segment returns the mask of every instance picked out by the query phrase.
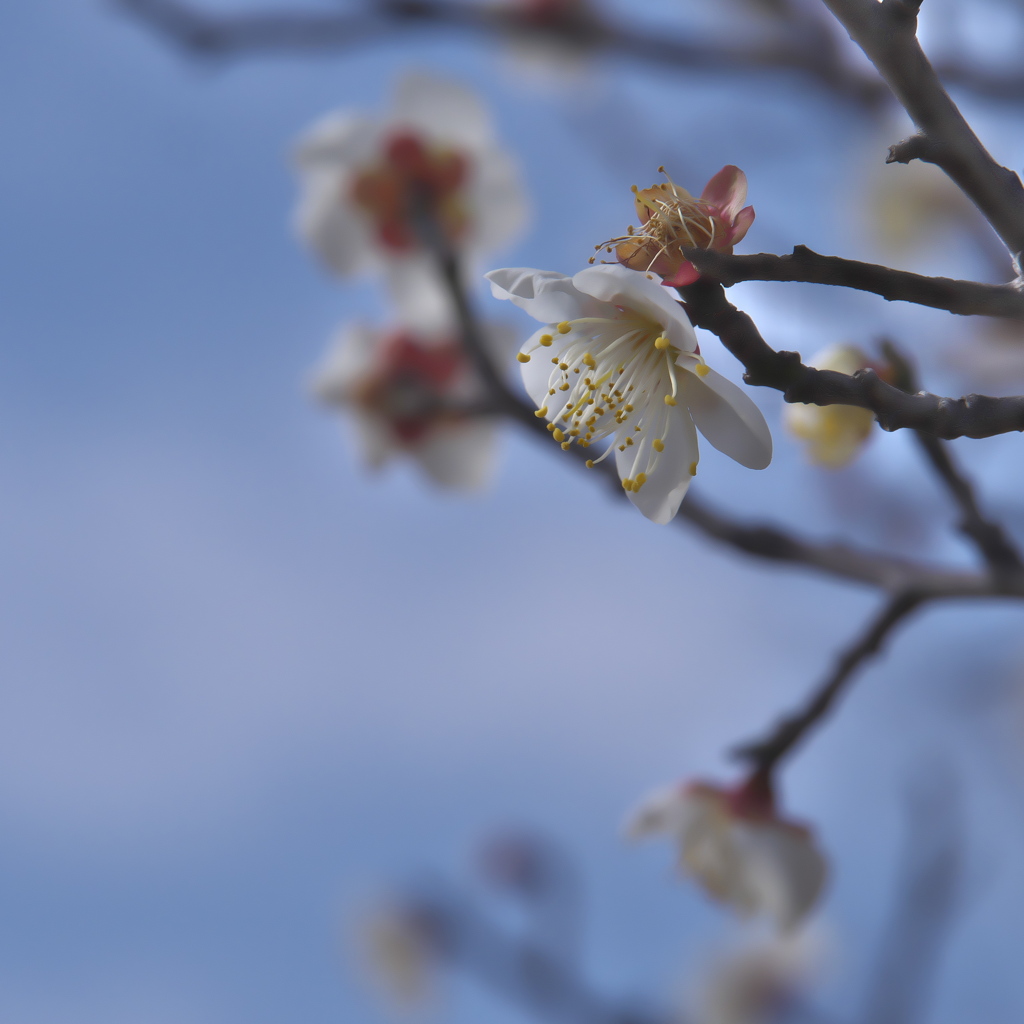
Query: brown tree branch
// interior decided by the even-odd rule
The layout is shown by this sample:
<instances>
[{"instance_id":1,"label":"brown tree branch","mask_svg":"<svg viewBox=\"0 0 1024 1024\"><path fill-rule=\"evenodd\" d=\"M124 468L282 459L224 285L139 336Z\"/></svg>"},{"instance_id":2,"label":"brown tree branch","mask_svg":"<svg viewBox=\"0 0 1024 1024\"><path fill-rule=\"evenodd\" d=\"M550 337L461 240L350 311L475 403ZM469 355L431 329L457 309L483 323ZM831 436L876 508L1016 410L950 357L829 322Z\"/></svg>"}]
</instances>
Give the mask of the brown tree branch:
<instances>
[{"instance_id":1,"label":"brown tree branch","mask_svg":"<svg viewBox=\"0 0 1024 1024\"><path fill-rule=\"evenodd\" d=\"M791 254L777 255L766 253L747 255L729 255L709 249L685 248L683 253L705 277L727 287L746 281L801 282L836 286L871 292L889 301L903 301L940 309L959 315L981 315L1024 321L1024 292L1014 283L998 285L921 275L839 257L821 255L802 245L796 245Z\"/></svg>"},{"instance_id":2,"label":"brown tree branch","mask_svg":"<svg viewBox=\"0 0 1024 1024\"><path fill-rule=\"evenodd\" d=\"M916 16L921 0L822 0L873 64L916 124L920 136L906 145L910 151L903 154L932 162L941 167L981 211L1015 258L1024 250L1024 187L1016 173L998 164L985 149L943 87L936 72L921 49L916 36Z\"/></svg>"},{"instance_id":3,"label":"brown tree branch","mask_svg":"<svg viewBox=\"0 0 1024 1024\"><path fill-rule=\"evenodd\" d=\"M892 596L859 637L842 652L833 669L814 693L804 708L779 722L764 738L743 744L732 751L734 757L749 763L757 771L769 774L827 714L846 685L865 661L877 653L888 636L902 621L929 598L917 591L903 591Z\"/></svg>"},{"instance_id":4,"label":"brown tree branch","mask_svg":"<svg viewBox=\"0 0 1024 1024\"><path fill-rule=\"evenodd\" d=\"M1024 429L1024 396L997 398L973 394L956 399L925 393L909 394L881 380L871 368L850 375L828 370L819 370L803 364L798 353L774 350L765 342L750 317L729 303L721 285L702 279L680 290L691 322L714 333L746 369L744 379L748 384L781 390L786 401L820 405L847 404L871 410L884 430L913 428L947 439L962 437L982 438Z\"/></svg>"},{"instance_id":5,"label":"brown tree branch","mask_svg":"<svg viewBox=\"0 0 1024 1024\"><path fill-rule=\"evenodd\" d=\"M959 530L973 541L993 572L1014 574L1024 572L1024 561L1017 546L999 523L986 518L981 511L971 482L957 465L950 446L935 436L921 431L915 431L916 436L927 460L957 505L961 514ZM912 365L892 342L886 340L881 346L894 375L893 384L908 392L916 389L916 377Z\"/></svg>"}]
</instances>

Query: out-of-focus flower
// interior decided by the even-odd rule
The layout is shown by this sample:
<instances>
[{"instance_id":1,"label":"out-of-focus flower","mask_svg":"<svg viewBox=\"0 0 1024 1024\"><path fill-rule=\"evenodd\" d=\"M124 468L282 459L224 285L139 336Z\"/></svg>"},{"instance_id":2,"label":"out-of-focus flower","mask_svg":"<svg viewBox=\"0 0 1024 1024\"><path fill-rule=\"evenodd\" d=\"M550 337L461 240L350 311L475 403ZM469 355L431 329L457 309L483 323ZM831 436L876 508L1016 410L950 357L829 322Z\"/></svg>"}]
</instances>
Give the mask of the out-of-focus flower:
<instances>
[{"instance_id":1,"label":"out-of-focus flower","mask_svg":"<svg viewBox=\"0 0 1024 1024\"><path fill-rule=\"evenodd\" d=\"M768 783L758 774L731 790L698 781L658 791L643 801L630 818L626 831L634 838L666 833L679 843L680 866L712 896L733 906L742 915L767 915L783 930L792 928L808 913L819 895L826 875L826 864L808 828L778 816Z\"/></svg>"},{"instance_id":2,"label":"out-of-focus flower","mask_svg":"<svg viewBox=\"0 0 1024 1024\"><path fill-rule=\"evenodd\" d=\"M619 262L632 269L655 273L662 277L666 285L677 287L692 284L700 274L682 253L685 247L705 248L731 254L734 245L744 237L755 217L753 206L742 207L747 193L747 180L743 170L728 164L712 177L698 199L670 180L642 190L633 185L636 210L640 220L639 228L630 227L627 235L612 239L598 247L613 250Z\"/></svg>"},{"instance_id":3,"label":"out-of-focus flower","mask_svg":"<svg viewBox=\"0 0 1024 1024\"><path fill-rule=\"evenodd\" d=\"M601 27L599 16L591 0L500 0L491 9L495 18L506 34L513 60L513 67L531 81L559 85L570 85L583 81L589 58L599 42Z\"/></svg>"},{"instance_id":4,"label":"out-of-focus flower","mask_svg":"<svg viewBox=\"0 0 1024 1024\"><path fill-rule=\"evenodd\" d=\"M797 935L786 935L749 945L720 958L703 974L694 1017L698 1024L768 1024L786 1019L798 1001L800 991L817 956L819 943L805 931Z\"/></svg>"},{"instance_id":5,"label":"out-of-focus flower","mask_svg":"<svg viewBox=\"0 0 1024 1024\"><path fill-rule=\"evenodd\" d=\"M432 235L468 260L508 241L525 223L525 199L514 163L495 141L490 118L474 94L457 84L414 73L400 80L392 115L374 120L343 111L326 116L299 141L295 158L303 189L295 219L299 232L329 267L340 275L400 267L431 256L428 241Z\"/></svg>"},{"instance_id":6,"label":"out-of-focus flower","mask_svg":"<svg viewBox=\"0 0 1024 1024\"><path fill-rule=\"evenodd\" d=\"M369 974L378 987L401 1008L414 1009L429 1003L434 995L442 935L439 922L426 908L395 902L377 908L360 922L357 938Z\"/></svg>"},{"instance_id":7,"label":"out-of-focus flower","mask_svg":"<svg viewBox=\"0 0 1024 1024\"><path fill-rule=\"evenodd\" d=\"M649 519L664 524L674 516L696 470L699 459L695 424L713 446L749 468L763 469L771 461L771 435L759 409L741 389L711 369L700 354L695 333L679 305L662 286L647 275L616 265L587 268L571 278L554 272L519 268L500 269L488 274L494 296L512 301L545 325L528 339L518 355L526 390L538 406L537 416L547 418L554 439L566 450L575 443L584 448L610 437L612 444L592 465L614 451L617 469L630 501Z\"/></svg>"},{"instance_id":8,"label":"out-of-focus flower","mask_svg":"<svg viewBox=\"0 0 1024 1024\"><path fill-rule=\"evenodd\" d=\"M443 333L417 333L407 329L380 331L356 324L341 330L313 379L313 393L324 402L346 410L353 420L364 458L374 468L403 453L415 459L430 479L444 487L474 490L487 482L493 469L496 434L493 424L473 413L472 405L481 401L483 393L456 337Z\"/></svg>"},{"instance_id":9,"label":"out-of-focus flower","mask_svg":"<svg viewBox=\"0 0 1024 1024\"><path fill-rule=\"evenodd\" d=\"M792 402L783 409L783 422L792 434L806 442L808 457L816 464L830 468L839 468L850 462L859 452L870 436L875 419L871 411L860 407L837 404L826 406ZM855 346L847 344L830 346L816 353L807 364L816 368L851 374L872 365L867 356Z\"/></svg>"}]
</instances>

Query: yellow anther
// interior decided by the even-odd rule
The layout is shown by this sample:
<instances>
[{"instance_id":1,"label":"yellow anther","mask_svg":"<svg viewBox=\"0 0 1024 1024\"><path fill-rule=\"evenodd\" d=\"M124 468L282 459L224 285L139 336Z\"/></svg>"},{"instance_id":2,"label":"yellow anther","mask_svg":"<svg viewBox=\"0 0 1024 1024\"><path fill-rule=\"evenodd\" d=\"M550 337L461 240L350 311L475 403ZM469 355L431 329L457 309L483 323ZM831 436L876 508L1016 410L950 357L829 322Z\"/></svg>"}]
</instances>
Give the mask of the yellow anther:
<instances>
[{"instance_id":1,"label":"yellow anther","mask_svg":"<svg viewBox=\"0 0 1024 1024\"><path fill-rule=\"evenodd\" d=\"M570 367L569 366L566 362L563 361L558 364L560 370L566 370Z\"/></svg>"},{"instance_id":2,"label":"yellow anther","mask_svg":"<svg viewBox=\"0 0 1024 1024\"><path fill-rule=\"evenodd\" d=\"M695 461L690 464L689 471L691 477L695 476L697 471L698 463Z\"/></svg>"},{"instance_id":3,"label":"yellow anther","mask_svg":"<svg viewBox=\"0 0 1024 1024\"><path fill-rule=\"evenodd\" d=\"M589 441L586 439L591 435L587 435L587 437L579 440L578 443L579 447L583 447L584 448L589 447Z\"/></svg>"},{"instance_id":4,"label":"yellow anther","mask_svg":"<svg viewBox=\"0 0 1024 1024\"><path fill-rule=\"evenodd\" d=\"M564 450L568 450L571 446L571 441L563 441L560 447Z\"/></svg>"},{"instance_id":5,"label":"yellow anther","mask_svg":"<svg viewBox=\"0 0 1024 1024\"><path fill-rule=\"evenodd\" d=\"M560 385L559 390L563 391L568 390L569 390L570 386L567 382Z\"/></svg>"},{"instance_id":6,"label":"yellow anther","mask_svg":"<svg viewBox=\"0 0 1024 1024\"><path fill-rule=\"evenodd\" d=\"M574 428L575 429L573 429L569 431L569 435L574 437L579 435L580 431L579 430Z\"/></svg>"},{"instance_id":7,"label":"yellow anther","mask_svg":"<svg viewBox=\"0 0 1024 1024\"><path fill-rule=\"evenodd\" d=\"M585 464L587 468L593 468L595 464L593 459L588 459Z\"/></svg>"},{"instance_id":8,"label":"yellow anther","mask_svg":"<svg viewBox=\"0 0 1024 1024\"><path fill-rule=\"evenodd\" d=\"M635 443L632 437L627 437L626 441L625 442L626 446L631 446Z\"/></svg>"},{"instance_id":9,"label":"yellow anther","mask_svg":"<svg viewBox=\"0 0 1024 1024\"><path fill-rule=\"evenodd\" d=\"M546 428L549 432L553 432L557 429L554 423L547 423Z\"/></svg>"},{"instance_id":10,"label":"yellow anther","mask_svg":"<svg viewBox=\"0 0 1024 1024\"><path fill-rule=\"evenodd\" d=\"M516 356L519 362L524 364L530 362L531 356L526 353L521 352Z\"/></svg>"},{"instance_id":11,"label":"yellow anther","mask_svg":"<svg viewBox=\"0 0 1024 1024\"><path fill-rule=\"evenodd\" d=\"M705 363L698 363L695 368L695 371L697 375L702 377L707 375L710 371L710 367Z\"/></svg>"},{"instance_id":12,"label":"yellow anther","mask_svg":"<svg viewBox=\"0 0 1024 1024\"><path fill-rule=\"evenodd\" d=\"M565 435L562 430L556 427L553 431L553 436L556 441L561 442L565 439Z\"/></svg>"},{"instance_id":13,"label":"yellow anther","mask_svg":"<svg viewBox=\"0 0 1024 1024\"><path fill-rule=\"evenodd\" d=\"M559 357L552 357L551 360L552 364L557 365L560 361Z\"/></svg>"},{"instance_id":14,"label":"yellow anther","mask_svg":"<svg viewBox=\"0 0 1024 1024\"><path fill-rule=\"evenodd\" d=\"M634 409L633 405L627 403L625 406L625 412L630 413L635 410Z\"/></svg>"},{"instance_id":15,"label":"yellow anther","mask_svg":"<svg viewBox=\"0 0 1024 1024\"><path fill-rule=\"evenodd\" d=\"M546 416L548 412L548 406L544 405L539 409L534 412L534 415L539 418L542 418Z\"/></svg>"},{"instance_id":16,"label":"yellow anther","mask_svg":"<svg viewBox=\"0 0 1024 1024\"><path fill-rule=\"evenodd\" d=\"M553 336L548 334L543 334L539 339L539 344L544 347L550 347L553 341Z\"/></svg>"},{"instance_id":17,"label":"yellow anther","mask_svg":"<svg viewBox=\"0 0 1024 1024\"><path fill-rule=\"evenodd\" d=\"M598 406L594 411L597 416L601 416L604 415L606 410L602 407Z\"/></svg>"},{"instance_id":18,"label":"yellow anther","mask_svg":"<svg viewBox=\"0 0 1024 1024\"><path fill-rule=\"evenodd\" d=\"M571 328L571 323L567 321L563 321L557 325L557 331L562 334L566 334L570 332Z\"/></svg>"},{"instance_id":19,"label":"yellow anther","mask_svg":"<svg viewBox=\"0 0 1024 1024\"><path fill-rule=\"evenodd\" d=\"M670 340L663 336L656 338L654 344L656 349L661 350L666 350L670 344Z\"/></svg>"},{"instance_id":20,"label":"yellow anther","mask_svg":"<svg viewBox=\"0 0 1024 1024\"><path fill-rule=\"evenodd\" d=\"M550 388L548 392L549 395L555 395L555 389L551 388Z\"/></svg>"},{"instance_id":21,"label":"yellow anther","mask_svg":"<svg viewBox=\"0 0 1024 1024\"><path fill-rule=\"evenodd\" d=\"M659 453L664 451L665 447L663 440L659 439L655 439L653 442L653 448Z\"/></svg>"},{"instance_id":22,"label":"yellow anther","mask_svg":"<svg viewBox=\"0 0 1024 1024\"><path fill-rule=\"evenodd\" d=\"M669 394L664 395L664 403L669 406L676 406L677 403L675 397Z\"/></svg>"},{"instance_id":23,"label":"yellow anther","mask_svg":"<svg viewBox=\"0 0 1024 1024\"><path fill-rule=\"evenodd\" d=\"M638 488L642 486L647 480L647 475L642 472L637 475L635 479L635 487Z\"/></svg>"},{"instance_id":24,"label":"yellow anther","mask_svg":"<svg viewBox=\"0 0 1024 1024\"><path fill-rule=\"evenodd\" d=\"M634 184L634 185L630 186L631 193L632 192L636 194L639 190L638 186Z\"/></svg>"},{"instance_id":25,"label":"yellow anther","mask_svg":"<svg viewBox=\"0 0 1024 1024\"><path fill-rule=\"evenodd\" d=\"M624 444L617 447L620 452L624 452L626 447Z\"/></svg>"},{"instance_id":26,"label":"yellow anther","mask_svg":"<svg viewBox=\"0 0 1024 1024\"><path fill-rule=\"evenodd\" d=\"M578 374L580 373L580 369L579 367L575 367L573 371L574 373Z\"/></svg>"},{"instance_id":27,"label":"yellow anther","mask_svg":"<svg viewBox=\"0 0 1024 1024\"><path fill-rule=\"evenodd\" d=\"M622 485L625 490L629 491L633 489L634 484L633 480L629 478L622 479Z\"/></svg>"},{"instance_id":28,"label":"yellow anther","mask_svg":"<svg viewBox=\"0 0 1024 1024\"><path fill-rule=\"evenodd\" d=\"M596 362L591 354L589 352L584 354L582 358L582 362L586 365L591 368L596 368Z\"/></svg>"}]
</instances>

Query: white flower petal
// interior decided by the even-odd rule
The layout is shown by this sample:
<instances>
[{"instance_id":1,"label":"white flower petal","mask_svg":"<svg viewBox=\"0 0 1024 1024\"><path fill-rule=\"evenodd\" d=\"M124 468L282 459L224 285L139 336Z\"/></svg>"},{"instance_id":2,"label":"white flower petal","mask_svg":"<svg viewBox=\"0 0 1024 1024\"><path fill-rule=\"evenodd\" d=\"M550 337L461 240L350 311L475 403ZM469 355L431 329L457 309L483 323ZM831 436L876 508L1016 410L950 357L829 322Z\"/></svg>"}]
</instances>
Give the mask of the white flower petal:
<instances>
[{"instance_id":1,"label":"white flower petal","mask_svg":"<svg viewBox=\"0 0 1024 1024\"><path fill-rule=\"evenodd\" d=\"M676 785L654 791L644 798L628 815L623 830L630 839L639 839L662 834L678 835L687 827L693 814L693 806L688 794L684 787Z\"/></svg>"},{"instance_id":2,"label":"white flower petal","mask_svg":"<svg viewBox=\"0 0 1024 1024\"><path fill-rule=\"evenodd\" d=\"M299 171L304 174L321 172L336 174L340 165L358 163L372 159L379 146L380 131L377 125L361 116L345 111L337 111L326 115L318 121L299 138L294 151L294 162Z\"/></svg>"},{"instance_id":3,"label":"white flower petal","mask_svg":"<svg viewBox=\"0 0 1024 1024\"><path fill-rule=\"evenodd\" d=\"M377 416L369 414L351 405L346 407L349 412L349 419L354 437L354 445L363 461L372 469L379 469L395 455L397 450L389 428L386 422Z\"/></svg>"},{"instance_id":4,"label":"white flower petal","mask_svg":"<svg viewBox=\"0 0 1024 1024\"><path fill-rule=\"evenodd\" d=\"M420 129L437 140L472 149L482 149L493 137L491 120L484 106L472 91L454 82L422 73L410 73L402 78L396 89L396 120Z\"/></svg>"},{"instance_id":5,"label":"white flower petal","mask_svg":"<svg viewBox=\"0 0 1024 1024\"><path fill-rule=\"evenodd\" d=\"M319 175L306 186L295 215L295 229L317 254L327 267L340 275L348 275L365 270L371 271L380 268L381 262L367 221L352 204L344 201L345 179L340 175L333 178Z\"/></svg>"},{"instance_id":6,"label":"white flower petal","mask_svg":"<svg viewBox=\"0 0 1024 1024\"><path fill-rule=\"evenodd\" d=\"M666 524L675 516L693 477L692 471L699 458L697 435L693 422L683 407L666 408L664 433L650 435L655 423L650 423L645 427L643 444L625 448L624 452L616 451L616 465L622 479L634 479L639 472L646 472L647 479L640 489L627 491L627 496L646 518L660 525ZM648 468L645 455L655 436L664 442L664 451L653 456L653 464ZM652 415L656 417L661 411L656 409Z\"/></svg>"},{"instance_id":7,"label":"white flower petal","mask_svg":"<svg viewBox=\"0 0 1024 1024\"><path fill-rule=\"evenodd\" d=\"M470 186L470 205L474 212L472 245L475 250L491 250L506 244L515 238L527 224L529 217L529 207L518 166L510 156L494 145L472 155L473 165Z\"/></svg>"},{"instance_id":8,"label":"white flower petal","mask_svg":"<svg viewBox=\"0 0 1024 1024\"><path fill-rule=\"evenodd\" d=\"M310 383L310 389L316 398L332 404L340 404L346 401L347 392L354 381L367 372L372 363L374 348L377 342L377 332L362 324L350 324L335 335L319 365L314 370Z\"/></svg>"},{"instance_id":9,"label":"white flower petal","mask_svg":"<svg viewBox=\"0 0 1024 1024\"><path fill-rule=\"evenodd\" d=\"M437 427L415 450L414 454L431 480L442 487L460 490L478 490L491 480L495 464L495 449L497 433L492 423L475 421Z\"/></svg>"},{"instance_id":10,"label":"white flower petal","mask_svg":"<svg viewBox=\"0 0 1024 1024\"><path fill-rule=\"evenodd\" d=\"M427 254L417 250L402 258L389 261L384 268L389 291L400 321L418 334L432 334L448 329L455 334L455 311L449 294L439 274L435 261Z\"/></svg>"},{"instance_id":11,"label":"white flower petal","mask_svg":"<svg viewBox=\"0 0 1024 1024\"><path fill-rule=\"evenodd\" d=\"M592 314L597 304L579 292L573 284L573 279L553 271L544 271L528 268L502 268L490 272L484 276L491 284L492 293L496 298L509 300L543 323L551 324Z\"/></svg>"},{"instance_id":12,"label":"white flower petal","mask_svg":"<svg viewBox=\"0 0 1024 1024\"><path fill-rule=\"evenodd\" d=\"M761 412L748 395L739 387L709 368L705 376L701 376L685 371L678 375L680 390L694 421L704 436L714 447L749 469L763 469L770 463L772 455L772 441L770 431Z\"/></svg>"},{"instance_id":13,"label":"white flower petal","mask_svg":"<svg viewBox=\"0 0 1024 1024\"><path fill-rule=\"evenodd\" d=\"M764 913L772 917L782 930L791 929L808 912L820 893L826 877L826 864L808 832L800 827L783 822L737 822L733 829L736 850L742 865L745 899L755 912Z\"/></svg>"},{"instance_id":14,"label":"white flower petal","mask_svg":"<svg viewBox=\"0 0 1024 1024\"><path fill-rule=\"evenodd\" d=\"M650 279L645 272L628 269L618 263L589 267L573 276L573 282L579 291L610 304L630 308L663 325L666 335L675 347L686 352L693 352L697 345L696 335L680 305L662 285L658 278Z\"/></svg>"}]
</instances>

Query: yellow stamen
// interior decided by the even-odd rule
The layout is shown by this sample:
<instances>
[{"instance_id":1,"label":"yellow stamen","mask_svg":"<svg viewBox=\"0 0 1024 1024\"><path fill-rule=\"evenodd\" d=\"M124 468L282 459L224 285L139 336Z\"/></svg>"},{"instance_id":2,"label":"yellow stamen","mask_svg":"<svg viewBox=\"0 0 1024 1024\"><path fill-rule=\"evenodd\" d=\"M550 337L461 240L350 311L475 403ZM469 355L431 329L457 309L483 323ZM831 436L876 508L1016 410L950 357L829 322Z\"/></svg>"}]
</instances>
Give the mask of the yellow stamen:
<instances>
[{"instance_id":1,"label":"yellow stamen","mask_svg":"<svg viewBox=\"0 0 1024 1024\"><path fill-rule=\"evenodd\" d=\"M656 452L660 453L664 451L665 447L663 440L659 439L655 439L653 442L653 446Z\"/></svg>"},{"instance_id":2,"label":"yellow stamen","mask_svg":"<svg viewBox=\"0 0 1024 1024\"><path fill-rule=\"evenodd\" d=\"M534 415L539 418L542 418L547 415L548 411L548 407L545 405L539 409L534 412Z\"/></svg>"},{"instance_id":3,"label":"yellow stamen","mask_svg":"<svg viewBox=\"0 0 1024 1024\"><path fill-rule=\"evenodd\" d=\"M707 375L710 371L710 367L705 363L700 363L695 366L695 371L697 375L703 377Z\"/></svg>"},{"instance_id":4,"label":"yellow stamen","mask_svg":"<svg viewBox=\"0 0 1024 1024\"><path fill-rule=\"evenodd\" d=\"M691 477L696 475L698 464L695 460L690 466L689 471Z\"/></svg>"},{"instance_id":5,"label":"yellow stamen","mask_svg":"<svg viewBox=\"0 0 1024 1024\"><path fill-rule=\"evenodd\" d=\"M539 344L544 347L548 347L552 345L553 339L552 335L546 334L539 337Z\"/></svg>"},{"instance_id":6,"label":"yellow stamen","mask_svg":"<svg viewBox=\"0 0 1024 1024\"><path fill-rule=\"evenodd\" d=\"M595 464L593 460L592 459L588 459L585 464L587 468L593 468Z\"/></svg>"},{"instance_id":7,"label":"yellow stamen","mask_svg":"<svg viewBox=\"0 0 1024 1024\"><path fill-rule=\"evenodd\" d=\"M561 334L566 334L570 332L571 328L571 324L567 321L563 321L557 325L557 331Z\"/></svg>"},{"instance_id":8,"label":"yellow stamen","mask_svg":"<svg viewBox=\"0 0 1024 1024\"><path fill-rule=\"evenodd\" d=\"M663 336L656 338L654 344L655 348L662 351L668 348L670 344L669 339Z\"/></svg>"},{"instance_id":9,"label":"yellow stamen","mask_svg":"<svg viewBox=\"0 0 1024 1024\"><path fill-rule=\"evenodd\" d=\"M562 430L557 427L553 429L553 436L556 441L561 442L566 438Z\"/></svg>"},{"instance_id":10,"label":"yellow stamen","mask_svg":"<svg viewBox=\"0 0 1024 1024\"><path fill-rule=\"evenodd\" d=\"M524 364L530 362L531 358L530 354L520 352L517 356L519 362Z\"/></svg>"},{"instance_id":11,"label":"yellow stamen","mask_svg":"<svg viewBox=\"0 0 1024 1024\"><path fill-rule=\"evenodd\" d=\"M664 395L664 403L669 406L676 406L677 403L675 398L671 395Z\"/></svg>"}]
</instances>

